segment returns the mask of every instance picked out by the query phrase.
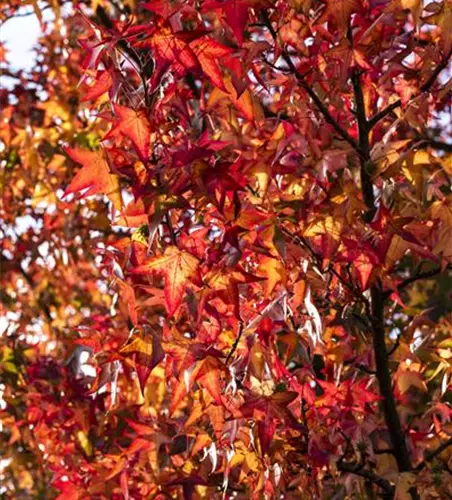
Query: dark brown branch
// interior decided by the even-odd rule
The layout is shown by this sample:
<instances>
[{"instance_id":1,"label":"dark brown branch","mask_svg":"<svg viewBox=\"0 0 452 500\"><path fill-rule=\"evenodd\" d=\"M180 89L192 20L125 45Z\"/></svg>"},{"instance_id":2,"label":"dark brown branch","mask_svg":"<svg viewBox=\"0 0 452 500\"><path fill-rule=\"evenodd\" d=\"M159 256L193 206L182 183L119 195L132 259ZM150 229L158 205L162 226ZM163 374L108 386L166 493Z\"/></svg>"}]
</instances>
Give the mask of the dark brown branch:
<instances>
[{"instance_id":1,"label":"dark brown branch","mask_svg":"<svg viewBox=\"0 0 452 500\"><path fill-rule=\"evenodd\" d=\"M406 472L411 470L411 463L405 437L397 410L395 399L392 390L392 382L385 337L384 316L384 297L380 287L381 285L378 283L371 288L371 320L373 331L374 351L376 367L376 374L382 398L382 403L385 419L398 467L400 472Z\"/></svg>"},{"instance_id":2,"label":"dark brown branch","mask_svg":"<svg viewBox=\"0 0 452 500\"><path fill-rule=\"evenodd\" d=\"M328 109L323 103L323 102L306 81L303 76L297 69L291 58L285 49L286 48L282 48L282 55L290 71L304 90L305 90L324 117L327 122L331 125L338 134L356 150L359 152L359 148L357 143L338 123L331 114ZM268 13L263 9L261 12L264 23L276 44L277 40L277 34L271 23Z\"/></svg>"},{"instance_id":3,"label":"dark brown branch","mask_svg":"<svg viewBox=\"0 0 452 500\"><path fill-rule=\"evenodd\" d=\"M360 175L361 187L363 195L363 200L368 210L365 218L369 221L373 218L376 210L375 203L375 199L372 181L368 168L370 146L369 143L369 127L365 111L365 106L363 93L359 74L355 69L352 76L352 82L354 91L356 106L356 115L358 124L359 136L359 146L362 153L365 157L360 166Z\"/></svg>"},{"instance_id":4,"label":"dark brown branch","mask_svg":"<svg viewBox=\"0 0 452 500\"><path fill-rule=\"evenodd\" d=\"M414 470L418 472L422 471L427 465L427 464L433 460L444 451L449 447L452 446L452 438L450 438L441 445L438 448L431 452L427 454L425 458Z\"/></svg>"},{"instance_id":5,"label":"dark brown branch","mask_svg":"<svg viewBox=\"0 0 452 500\"><path fill-rule=\"evenodd\" d=\"M397 287L398 291L402 290L411 284L419 280L426 279L434 276L440 273L442 268L438 267L428 271L421 272L402 281Z\"/></svg>"},{"instance_id":6,"label":"dark brown branch","mask_svg":"<svg viewBox=\"0 0 452 500\"><path fill-rule=\"evenodd\" d=\"M415 282L423 279L427 279L435 276L441 273L441 267L436 267L428 271L419 272L408 278L404 280L397 285L397 292L400 292L410 285ZM384 292L384 298L387 299L391 295L392 291L388 290L389 291ZM451 268L450 265L446 267L446 270Z\"/></svg>"},{"instance_id":7,"label":"dark brown branch","mask_svg":"<svg viewBox=\"0 0 452 500\"><path fill-rule=\"evenodd\" d=\"M392 348L387 352L387 356L389 357L393 355L395 351L399 348L402 335L402 333L400 333L397 337L395 342Z\"/></svg>"},{"instance_id":8,"label":"dark brown branch","mask_svg":"<svg viewBox=\"0 0 452 500\"><path fill-rule=\"evenodd\" d=\"M383 414L390 437L395 458L400 472L410 471L412 467L409 453L393 393L391 371L389 366L388 353L386 344L384 316L385 298L380 280L370 288L371 300L366 303L366 312L372 326L373 346L376 369L376 375L382 400ZM352 81L355 97L355 108L359 131L359 145L361 153L361 187L367 211L363 218L367 223L371 220L377 208L375 202L372 179L367 169L370 159L370 149L369 138L370 124L366 117L364 100L359 75L355 70ZM412 497L417 499L417 491L412 491ZM353 44L351 31L349 31L349 41Z\"/></svg>"},{"instance_id":9,"label":"dark brown branch","mask_svg":"<svg viewBox=\"0 0 452 500\"><path fill-rule=\"evenodd\" d=\"M370 375L376 375L376 371L374 370L369 369L369 368L362 364L357 364L356 367L357 368L361 371Z\"/></svg>"},{"instance_id":10,"label":"dark brown branch","mask_svg":"<svg viewBox=\"0 0 452 500\"><path fill-rule=\"evenodd\" d=\"M429 78L421 87L419 93L413 96L410 100L411 101L416 98L421 94L429 91L433 85L437 78L440 73L445 69L452 54L452 48L447 55L435 69ZM398 99L376 114L369 120L369 130L371 130L378 122L384 118L393 111L401 106L402 103L400 99Z\"/></svg>"},{"instance_id":11,"label":"dark brown branch","mask_svg":"<svg viewBox=\"0 0 452 500\"><path fill-rule=\"evenodd\" d=\"M242 336L244 329L244 322L240 321L238 334L230 351L226 359L225 363L226 367L229 363L237 348Z\"/></svg>"},{"instance_id":12,"label":"dark brown branch","mask_svg":"<svg viewBox=\"0 0 452 500\"><path fill-rule=\"evenodd\" d=\"M452 144L451 144L436 140L427 138L422 138L422 143L427 145L433 149L447 152L448 153L452 153Z\"/></svg>"},{"instance_id":13,"label":"dark brown branch","mask_svg":"<svg viewBox=\"0 0 452 500\"><path fill-rule=\"evenodd\" d=\"M337 465L338 470L342 472L351 473L357 475L366 479L370 481L380 487L386 493L392 497L394 494L394 487L385 479L368 470L363 469L358 466L354 464L346 463L339 461Z\"/></svg>"}]
</instances>

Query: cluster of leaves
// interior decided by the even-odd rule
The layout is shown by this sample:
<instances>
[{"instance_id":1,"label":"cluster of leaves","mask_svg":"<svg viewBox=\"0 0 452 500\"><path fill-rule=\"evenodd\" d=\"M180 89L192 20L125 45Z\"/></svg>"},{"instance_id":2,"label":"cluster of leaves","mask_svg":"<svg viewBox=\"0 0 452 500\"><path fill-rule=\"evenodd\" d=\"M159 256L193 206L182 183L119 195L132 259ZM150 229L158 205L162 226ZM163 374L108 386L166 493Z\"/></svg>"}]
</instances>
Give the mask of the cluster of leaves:
<instances>
[{"instance_id":1,"label":"cluster of leaves","mask_svg":"<svg viewBox=\"0 0 452 500\"><path fill-rule=\"evenodd\" d=\"M61 19L59 1L50 2L56 19L39 44L39 64L30 74L14 73L4 60L1 71L17 82L0 96L4 105L0 132L2 163L2 305L9 323L0 340L3 431L0 446L8 463L0 469L7 499L51 494L63 499L102 498L399 498L445 498L452 495L450 484L452 440L450 279L452 222L450 125L447 121L452 84L446 72L452 49L450 1L392 0L185 0L152 0L143 4L96 1Z\"/></svg>"}]
</instances>

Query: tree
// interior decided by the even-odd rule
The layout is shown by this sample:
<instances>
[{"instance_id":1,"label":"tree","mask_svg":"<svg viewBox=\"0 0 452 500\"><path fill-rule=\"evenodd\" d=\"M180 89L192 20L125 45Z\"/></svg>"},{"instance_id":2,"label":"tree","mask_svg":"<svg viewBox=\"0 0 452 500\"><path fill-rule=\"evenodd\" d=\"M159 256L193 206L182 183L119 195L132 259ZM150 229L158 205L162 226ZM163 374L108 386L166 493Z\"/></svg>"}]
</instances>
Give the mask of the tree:
<instances>
[{"instance_id":1,"label":"tree","mask_svg":"<svg viewBox=\"0 0 452 500\"><path fill-rule=\"evenodd\" d=\"M2 73L9 83L2 91L1 153L2 181L2 305L7 322L0 340L2 493L7 498L379 498L449 498L452 453L450 269L452 224L449 61L452 53L451 1L353 0L338 1L156 0L144 4L107 0L72 5L68 2L30 3L30 13L18 2L3 8L1 19L53 10L54 19L37 45L37 66L29 73L14 71L2 54Z\"/></svg>"}]
</instances>

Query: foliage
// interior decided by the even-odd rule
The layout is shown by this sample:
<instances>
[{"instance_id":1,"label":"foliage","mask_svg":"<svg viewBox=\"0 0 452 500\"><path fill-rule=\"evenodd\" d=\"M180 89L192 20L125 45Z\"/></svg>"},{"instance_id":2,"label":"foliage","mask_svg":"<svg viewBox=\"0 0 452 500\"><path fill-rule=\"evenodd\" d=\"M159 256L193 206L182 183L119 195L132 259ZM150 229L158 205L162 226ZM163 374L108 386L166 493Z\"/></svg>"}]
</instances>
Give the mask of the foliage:
<instances>
[{"instance_id":1,"label":"foliage","mask_svg":"<svg viewBox=\"0 0 452 500\"><path fill-rule=\"evenodd\" d=\"M452 225L449 62L452 52L451 1L361 0L224 0L85 1L80 4L51 0L47 2L11 2L0 10L0 19L37 14L45 31L37 47L36 66L29 72L15 70L4 47L0 51L2 77L9 83L1 89L2 116L0 125L2 205L0 384L0 492L6 498L126 498L446 498L451 497L452 453L450 268ZM44 24L44 12L51 10L54 21Z\"/></svg>"}]
</instances>

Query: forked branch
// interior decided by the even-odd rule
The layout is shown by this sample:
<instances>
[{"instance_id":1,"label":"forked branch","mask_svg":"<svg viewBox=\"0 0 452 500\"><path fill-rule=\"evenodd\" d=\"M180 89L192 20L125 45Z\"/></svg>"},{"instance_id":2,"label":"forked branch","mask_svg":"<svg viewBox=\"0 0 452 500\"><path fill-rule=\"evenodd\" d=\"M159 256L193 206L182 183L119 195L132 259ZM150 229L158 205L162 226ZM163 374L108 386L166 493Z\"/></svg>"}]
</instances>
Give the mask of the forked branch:
<instances>
[{"instance_id":1,"label":"forked branch","mask_svg":"<svg viewBox=\"0 0 452 500\"><path fill-rule=\"evenodd\" d=\"M452 49L450 49L448 53L445 57L435 69L427 81L420 87L420 91L414 96L410 99L410 103L412 101L420 95L429 91L433 85L439 75L446 67L452 55ZM402 105L401 99L398 99L376 114L369 120L369 130L373 128L378 122L384 118L393 111L398 108Z\"/></svg>"},{"instance_id":2,"label":"forked branch","mask_svg":"<svg viewBox=\"0 0 452 500\"><path fill-rule=\"evenodd\" d=\"M355 150L359 152L359 146L355 139L350 136L339 124L331 114L320 98L306 81L303 75L299 72L285 48L282 48L282 56L287 64L291 74L296 78L298 82L310 97L325 119L343 139L351 145ZM265 26L266 26L275 42L277 42L277 34L271 23L271 21L266 10L262 10L261 13Z\"/></svg>"}]
</instances>

